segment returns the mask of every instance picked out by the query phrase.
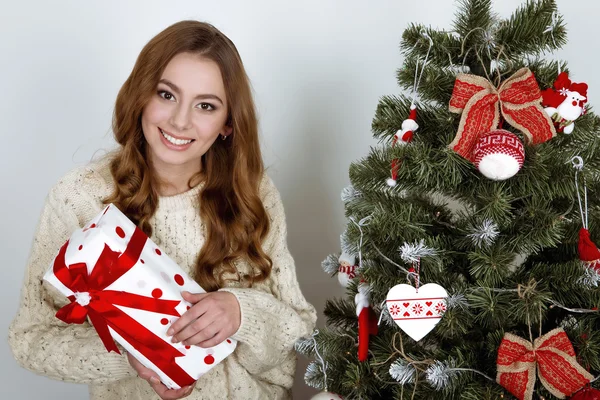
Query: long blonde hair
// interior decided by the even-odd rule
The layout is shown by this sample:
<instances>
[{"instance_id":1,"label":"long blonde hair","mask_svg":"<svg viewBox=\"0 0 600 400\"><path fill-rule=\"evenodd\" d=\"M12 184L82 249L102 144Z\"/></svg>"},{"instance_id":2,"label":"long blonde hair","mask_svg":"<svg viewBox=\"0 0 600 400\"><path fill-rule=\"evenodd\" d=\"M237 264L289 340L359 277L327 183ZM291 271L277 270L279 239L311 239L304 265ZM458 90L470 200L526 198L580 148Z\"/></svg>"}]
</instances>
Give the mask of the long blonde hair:
<instances>
[{"instance_id":1,"label":"long blonde hair","mask_svg":"<svg viewBox=\"0 0 600 400\"><path fill-rule=\"evenodd\" d=\"M223 276L227 273L237 274L234 263L239 258L247 260L255 272L245 277L250 283L264 281L270 274L273 262L262 249L261 243L269 230L269 219L259 196L259 187L264 171L258 136L258 124L249 81L236 47L226 36L210 24L189 20L173 24L151 39L141 52L130 75L121 88L117 97L113 117L113 130L115 138L120 147L110 165L115 184L114 192L103 202L114 204L150 236L153 232L149 220L158 207L157 178L148 164L148 147L142 131L141 120L142 111L156 90L160 78L169 61L178 54L186 52L200 55L217 63L220 68L228 101L228 115L227 124L233 128L233 133L225 140L217 140L201 158L202 174L204 184L199 195L201 217L206 227L206 239L196 262L195 279L207 291L215 290L224 285Z\"/></svg>"}]
</instances>

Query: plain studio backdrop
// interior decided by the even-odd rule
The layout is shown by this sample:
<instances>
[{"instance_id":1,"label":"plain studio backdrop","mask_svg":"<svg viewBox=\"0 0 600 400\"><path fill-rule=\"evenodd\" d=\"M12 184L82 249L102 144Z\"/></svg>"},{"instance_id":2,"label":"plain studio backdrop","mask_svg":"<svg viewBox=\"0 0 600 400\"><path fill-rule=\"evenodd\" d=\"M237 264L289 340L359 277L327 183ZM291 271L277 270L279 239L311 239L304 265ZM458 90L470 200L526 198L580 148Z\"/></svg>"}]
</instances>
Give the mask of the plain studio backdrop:
<instances>
[{"instance_id":1,"label":"plain studio backdrop","mask_svg":"<svg viewBox=\"0 0 600 400\"><path fill-rule=\"evenodd\" d=\"M7 329L17 310L26 261L41 208L50 187L71 168L87 163L97 151L112 148L111 115L117 92L129 74L142 47L156 34L177 20L194 19L210 22L231 38L239 50L253 86L260 119L260 129L264 158L268 171L282 194L287 216L289 246L296 262L298 279L305 295L319 312L318 326L324 326L322 310L327 297L344 295L340 285L321 270L320 263L329 254L339 251L339 237L346 224L340 192L348 183L349 163L368 154L369 146L376 145L369 128L380 96L400 93L394 77L403 60L398 47L403 30L412 22L450 30L457 3L447 0L316 1L288 2L274 0L236 1L70 1L3 1L0 13L0 122L2 143L0 147L2 192L0 199L0 236L3 276L3 300L0 304L0 392L2 399L87 399L87 386L59 382L35 375L17 366L6 343ZM569 42L558 56L569 61L572 79L589 84L590 105L600 104L596 40L600 33L598 4L590 0L557 1L568 26ZM304 384L303 376L307 360L300 358L294 389L295 399L306 399L317 392ZM505 18L522 2L518 0L496 2L494 11Z\"/></svg>"}]
</instances>

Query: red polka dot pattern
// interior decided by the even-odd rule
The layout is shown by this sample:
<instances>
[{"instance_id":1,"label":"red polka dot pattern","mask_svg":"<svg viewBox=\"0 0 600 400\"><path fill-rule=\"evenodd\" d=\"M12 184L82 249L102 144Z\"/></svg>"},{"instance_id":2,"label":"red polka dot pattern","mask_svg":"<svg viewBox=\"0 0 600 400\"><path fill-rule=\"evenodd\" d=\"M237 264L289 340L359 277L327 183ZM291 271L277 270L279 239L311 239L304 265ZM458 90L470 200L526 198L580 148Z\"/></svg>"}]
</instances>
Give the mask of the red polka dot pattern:
<instances>
[{"instance_id":1,"label":"red polka dot pattern","mask_svg":"<svg viewBox=\"0 0 600 400\"><path fill-rule=\"evenodd\" d=\"M192 347L188 345L187 346L186 344L185 349L189 349Z\"/></svg>"},{"instance_id":2,"label":"red polka dot pattern","mask_svg":"<svg viewBox=\"0 0 600 400\"><path fill-rule=\"evenodd\" d=\"M231 344L232 343L230 339L227 339L227 343Z\"/></svg>"},{"instance_id":3,"label":"red polka dot pattern","mask_svg":"<svg viewBox=\"0 0 600 400\"><path fill-rule=\"evenodd\" d=\"M183 277L179 274L176 274L174 277L175 282L179 285L183 287L184 281Z\"/></svg>"},{"instance_id":4,"label":"red polka dot pattern","mask_svg":"<svg viewBox=\"0 0 600 400\"><path fill-rule=\"evenodd\" d=\"M158 249L155 249L156 254L160 256L162 254L160 250L161 249L156 248Z\"/></svg>"},{"instance_id":5,"label":"red polka dot pattern","mask_svg":"<svg viewBox=\"0 0 600 400\"><path fill-rule=\"evenodd\" d=\"M91 228L95 228L96 226L96 224L94 223L89 227Z\"/></svg>"},{"instance_id":6,"label":"red polka dot pattern","mask_svg":"<svg viewBox=\"0 0 600 400\"><path fill-rule=\"evenodd\" d=\"M121 227L117 226L115 230L118 236L122 238L125 238L125 233Z\"/></svg>"},{"instance_id":7,"label":"red polka dot pattern","mask_svg":"<svg viewBox=\"0 0 600 400\"><path fill-rule=\"evenodd\" d=\"M162 296L163 294L161 289L157 288L152 291L152 297L157 298L163 297Z\"/></svg>"},{"instance_id":8,"label":"red polka dot pattern","mask_svg":"<svg viewBox=\"0 0 600 400\"><path fill-rule=\"evenodd\" d=\"M161 318L161 324L163 325L167 325L169 321L168 320L167 318L163 318L162 320Z\"/></svg>"},{"instance_id":9,"label":"red polka dot pattern","mask_svg":"<svg viewBox=\"0 0 600 400\"><path fill-rule=\"evenodd\" d=\"M80 245L78 248L78 250L82 250L83 246L84 245Z\"/></svg>"},{"instance_id":10,"label":"red polka dot pattern","mask_svg":"<svg viewBox=\"0 0 600 400\"><path fill-rule=\"evenodd\" d=\"M140 262L143 264L146 262L142 259L140 259Z\"/></svg>"},{"instance_id":11,"label":"red polka dot pattern","mask_svg":"<svg viewBox=\"0 0 600 400\"><path fill-rule=\"evenodd\" d=\"M204 362L209 365L214 363L215 361L214 357L212 355L208 355L204 358Z\"/></svg>"}]
</instances>

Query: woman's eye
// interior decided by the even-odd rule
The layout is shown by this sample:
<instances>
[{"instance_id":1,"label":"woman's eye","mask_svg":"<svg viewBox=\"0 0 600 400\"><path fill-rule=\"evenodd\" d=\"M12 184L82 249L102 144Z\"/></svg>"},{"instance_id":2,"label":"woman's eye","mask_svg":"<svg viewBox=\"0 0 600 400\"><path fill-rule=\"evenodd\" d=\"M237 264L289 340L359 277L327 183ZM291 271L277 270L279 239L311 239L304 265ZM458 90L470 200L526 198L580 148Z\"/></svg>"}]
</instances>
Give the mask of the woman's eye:
<instances>
[{"instance_id":1,"label":"woman's eye","mask_svg":"<svg viewBox=\"0 0 600 400\"><path fill-rule=\"evenodd\" d=\"M158 95L163 98L170 101L170 100L174 98L174 97L170 92L162 90L160 90L159 92L158 90Z\"/></svg>"},{"instance_id":2,"label":"woman's eye","mask_svg":"<svg viewBox=\"0 0 600 400\"><path fill-rule=\"evenodd\" d=\"M213 105L209 103L200 103L199 106L202 110L211 111L215 109Z\"/></svg>"}]
</instances>

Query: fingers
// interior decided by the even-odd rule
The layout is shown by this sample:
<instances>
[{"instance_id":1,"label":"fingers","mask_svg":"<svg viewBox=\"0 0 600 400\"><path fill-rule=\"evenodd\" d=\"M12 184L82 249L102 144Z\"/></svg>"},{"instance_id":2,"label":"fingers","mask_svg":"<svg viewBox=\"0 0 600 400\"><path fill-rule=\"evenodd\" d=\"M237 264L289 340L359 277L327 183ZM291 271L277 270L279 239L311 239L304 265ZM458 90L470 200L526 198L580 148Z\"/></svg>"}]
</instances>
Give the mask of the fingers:
<instances>
[{"instance_id":1,"label":"fingers","mask_svg":"<svg viewBox=\"0 0 600 400\"><path fill-rule=\"evenodd\" d=\"M167 332L167 335L170 336L176 334L185 328L189 324L203 315L209 308L209 304L206 302L199 301L194 305L181 316L178 320L173 323Z\"/></svg>"},{"instance_id":2,"label":"fingers","mask_svg":"<svg viewBox=\"0 0 600 400\"><path fill-rule=\"evenodd\" d=\"M222 331L219 331L216 335L209 339L204 341L197 344L199 347L206 348L214 347L222 342L227 339L228 336Z\"/></svg>"},{"instance_id":3,"label":"fingers","mask_svg":"<svg viewBox=\"0 0 600 400\"><path fill-rule=\"evenodd\" d=\"M203 329L194 335L183 341L182 344L187 345L196 345L207 340L211 339L217 335L220 331L220 327L215 323L209 324Z\"/></svg>"},{"instance_id":4,"label":"fingers","mask_svg":"<svg viewBox=\"0 0 600 400\"><path fill-rule=\"evenodd\" d=\"M213 326L215 322L215 317L205 314L198 319L194 321L181 331L175 334L172 339L172 343L178 343L180 342L184 345L192 345L198 343L198 340L194 341L192 340L195 336L200 335L197 339L204 340L208 339L216 334L215 326Z\"/></svg>"},{"instance_id":5,"label":"fingers","mask_svg":"<svg viewBox=\"0 0 600 400\"><path fill-rule=\"evenodd\" d=\"M159 395L161 399L166 400L171 400L180 399L188 396L192 393L195 383L189 386L183 387L179 389L169 389L164 385L156 377L152 377L149 382L154 391Z\"/></svg>"},{"instance_id":6,"label":"fingers","mask_svg":"<svg viewBox=\"0 0 600 400\"><path fill-rule=\"evenodd\" d=\"M193 304L197 303L198 302L208 295L208 293L198 293L194 294L187 291L183 291L181 292L183 299Z\"/></svg>"}]
</instances>

